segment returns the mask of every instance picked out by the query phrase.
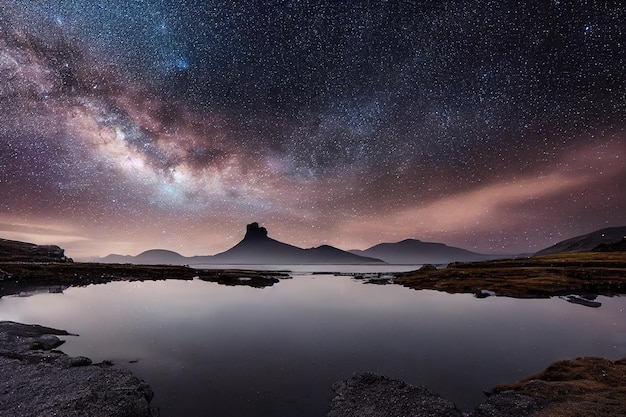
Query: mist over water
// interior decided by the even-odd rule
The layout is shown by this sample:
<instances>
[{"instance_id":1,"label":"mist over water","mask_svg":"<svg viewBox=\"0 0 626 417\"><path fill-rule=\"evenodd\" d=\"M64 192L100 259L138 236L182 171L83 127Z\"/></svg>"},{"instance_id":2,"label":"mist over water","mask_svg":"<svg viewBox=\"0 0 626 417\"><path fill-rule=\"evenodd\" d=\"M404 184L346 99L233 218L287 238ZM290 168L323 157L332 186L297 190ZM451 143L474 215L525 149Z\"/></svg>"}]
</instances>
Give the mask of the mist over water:
<instances>
[{"instance_id":1,"label":"mist over water","mask_svg":"<svg viewBox=\"0 0 626 417\"><path fill-rule=\"evenodd\" d=\"M28 297L4 297L0 299L0 319L64 328L80 337L68 337L61 349L70 355L86 355L95 361L112 360L149 382L156 394L152 404L161 408L163 416L239 415L244 416L325 416L332 396L331 384L356 372L372 371L426 386L456 403L461 409L470 410L485 398L481 391L537 373L556 360L584 356L622 357L626 355L626 299L599 297L602 307L593 309L556 299L525 300L493 297L477 299L470 295L452 295L431 291L416 291L397 286L366 285L347 276L313 275L300 273L269 288L229 287L202 281L120 282L69 289L62 294L39 294Z\"/></svg>"}]
</instances>

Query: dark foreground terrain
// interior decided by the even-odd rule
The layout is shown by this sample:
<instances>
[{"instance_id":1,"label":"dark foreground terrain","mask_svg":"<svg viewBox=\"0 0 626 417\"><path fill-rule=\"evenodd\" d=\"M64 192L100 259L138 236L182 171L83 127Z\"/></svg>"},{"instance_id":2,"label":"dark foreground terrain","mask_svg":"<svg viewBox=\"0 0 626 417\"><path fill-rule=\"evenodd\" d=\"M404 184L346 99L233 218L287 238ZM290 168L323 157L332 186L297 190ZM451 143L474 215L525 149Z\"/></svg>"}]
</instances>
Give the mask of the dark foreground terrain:
<instances>
[{"instance_id":1,"label":"dark foreground terrain","mask_svg":"<svg viewBox=\"0 0 626 417\"><path fill-rule=\"evenodd\" d=\"M554 363L544 371L516 383L498 386L489 394L488 398L471 413L461 413L454 404L423 387L409 385L401 381L368 373L357 375L348 380L341 381L332 386L336 394L328 417L466 417L601 417L626 415L626 359L612 361L601 358L578 358Z\"/></svg>"},{"instance_id":2,"label":"dark foreground terrain","mask_svg":"<svg viewBox=\"0 0 626 417\"><path fill-rule=\"evenodd\" d=\"M557 416L580 417L619 416L626 415L626 359L615 361L599 358L579 358L556 362L541 373L515 383L496 387L481 405L469 414L460 412L454 404L423 387L414 386L382 376L365 373L334 384L335 394L328 417L462 417L544 417ZM28 325L5 321L0 323L0 399L0 415L8 417L51 416L81 417L157 417L159 411L149 405L154 394L147 383L133 376L130 371L116 367L109 363L94 364L86 357L70 357L55 349L64 342L56 336L74 336L65 331L34 325Z\"/></svg>"},{"instance_id":3,"label":"dark foreground terrain","mask_svg":"<svg viewBox=\"0 0 626 417\"><path fill-rule=\"evenodd\" d=\"M479 296L492 295L522 298L534 298L573 294L582 295L613 295L626 294L626 252L584 252L532 257L528 258L499 260L476 262L456 262L443 269L437 269L428 265L417 271L400 274L393 282L418 290L425 289L442 291L450 293L472 293Z\"/></svg>"},{"instance_id":4,"label":"dark foreground terrain","mask_svg":"<svg viewBox=\"0 0 626 417\"><path fill-rule=\"evenodd\" d=\"M27 325L11 322L0 322L0 404L0 414L4 417L56 416L73 417L152 417L158 416L158 410L151 408L150 403L153 393L148 384L138 379L129 371L104 363L95 365L86 357L70 357L54 349L63 343L56 335L70 335L65 331L32 325Z\"/></svg>"}]
</instances>

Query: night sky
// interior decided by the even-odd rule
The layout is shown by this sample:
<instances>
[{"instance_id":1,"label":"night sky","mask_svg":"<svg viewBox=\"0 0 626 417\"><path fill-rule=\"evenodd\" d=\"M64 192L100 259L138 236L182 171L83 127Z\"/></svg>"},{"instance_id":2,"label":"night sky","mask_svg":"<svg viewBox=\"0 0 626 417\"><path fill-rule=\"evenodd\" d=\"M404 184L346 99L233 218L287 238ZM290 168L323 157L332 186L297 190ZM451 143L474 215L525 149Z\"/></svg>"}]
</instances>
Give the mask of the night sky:
<instances>
[{"instance_id":1,"label":"night sky","mask_svg":"<svg viewBox=\"0 0 626 417\"><path fill-rule=\"evenodd\" d=\"M561 0L545 1L261 1L153 0L2 0L0 7L0 237L61 245L69 256L135 254L150 248L166 248L188 256L224 251L242 238L247 223L259 221L273 238L303 247L330 244L347 250L410 238L441 242L481 252L513 253L532 252L561 240L605 227L626 225L626 7L614 2Z\"/></svg>"}]
</instances>

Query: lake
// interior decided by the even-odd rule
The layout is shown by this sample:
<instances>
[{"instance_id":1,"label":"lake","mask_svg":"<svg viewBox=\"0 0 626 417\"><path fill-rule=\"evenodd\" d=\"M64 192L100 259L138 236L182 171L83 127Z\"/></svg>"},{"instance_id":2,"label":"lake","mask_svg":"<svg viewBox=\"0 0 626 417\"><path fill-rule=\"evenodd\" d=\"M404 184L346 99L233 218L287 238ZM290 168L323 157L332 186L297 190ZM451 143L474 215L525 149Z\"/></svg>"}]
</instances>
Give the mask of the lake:
<instances>
[{"instance_id":1,"label":"lake","mask_svg":"<svg viewBox=\"0 0 626 417\"><path fill-rule=\"evenodd\" d=\"M4 297L0 299L0 319L62 328L81 336L67 338L61 349L72 356L83 355L97 361L110 360L129 369L149 383L155 391L154 405L161 408L161 416L222 416L323 417L329 410L332 382L352 376L356 372L371 371L425 386L456 403L459 408L469 411L485 398L481 391L537 373L556 360L584 356L602 356L614 359L626 356L626 298L600 296L601 308L591 308L567 302L561 298L528 300L494 297L479 299L467 294L453 295L431 291L417 291L394 285L367 285L348 276L312 275L302 271L269 288L232 287L201 281L118 282L70 289L58 294L37 294L27 297Z\"/></svg>"}]
</instances>

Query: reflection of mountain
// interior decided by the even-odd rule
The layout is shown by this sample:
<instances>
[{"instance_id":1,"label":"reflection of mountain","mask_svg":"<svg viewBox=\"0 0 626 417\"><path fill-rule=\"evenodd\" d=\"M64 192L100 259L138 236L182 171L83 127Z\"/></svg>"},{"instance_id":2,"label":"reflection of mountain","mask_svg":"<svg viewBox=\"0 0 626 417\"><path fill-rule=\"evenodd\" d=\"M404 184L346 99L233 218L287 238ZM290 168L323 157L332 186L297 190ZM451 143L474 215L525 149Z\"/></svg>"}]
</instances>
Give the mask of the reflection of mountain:
<instances>
[{"instance_id":1,"label":"reflection of mountain","mask_svg":"<svg viewBox=\"0 0 626 417\"><path fill-rule=\"evenodd\" d=\"M359 255L374 257L382 260L388 263L399 264L445 264L456 261L475 261L491 259L495 258L495 256L480 254L456 247L451 247L441 243L423 242L419 240L411 239L407 239L400 242L394 243L382 243L365 250L353 250L349 252Z\"/></svg>"},{"instance_id":2,"label":"reflection of mountain","mask_svg":"<svg viewBox=\"0 0 626 417\"><path fill-rule=\"evenodd\" d=\"M112 255L102 258L99 262L118 263L167 264L307 264L347 264L384 263L380 260L361 256L326 245L315 248L304 249L278 241L269 237L266 229L253 222L247 226L246 234L243 240L227 251L211 256L203 256L185 257L175 252L164 250L149 250L134 257L130 256Z\"/></svg>"},{"instance_id":3,"label":"reflection of mountain","mask_svg":"<svg viewBox=\"0 0 626 417\"><path fill-rule=\"evenodd\" d=\"M559 242L552 246L535 253L535 255L547 255L559 253L591 251L599 245L604 244L610 244L621 241L626 235L626 226L622 227L605 228L591 233L578 236Z\"/></svg>"}]
</instances>

